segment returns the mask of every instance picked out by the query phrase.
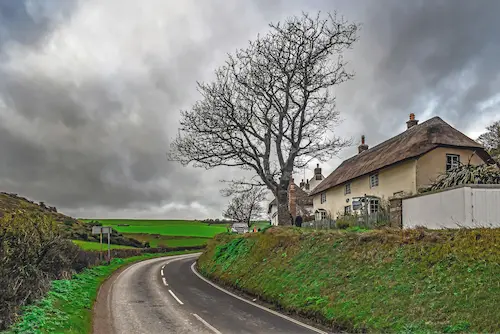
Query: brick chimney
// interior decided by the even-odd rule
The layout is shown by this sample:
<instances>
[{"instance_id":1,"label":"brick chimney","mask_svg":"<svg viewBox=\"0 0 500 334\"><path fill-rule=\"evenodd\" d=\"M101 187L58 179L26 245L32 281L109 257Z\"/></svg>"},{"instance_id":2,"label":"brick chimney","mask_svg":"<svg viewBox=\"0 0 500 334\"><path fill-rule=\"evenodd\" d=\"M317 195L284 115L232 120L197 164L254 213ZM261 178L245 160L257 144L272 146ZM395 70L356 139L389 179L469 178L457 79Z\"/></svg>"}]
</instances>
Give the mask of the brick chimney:
<instances>
[{"instance_id":1,"label":"brick chimney","mask_svg":"<svg viewBox=\"0 0 500 334\"><path fill-rule=\"evenodd\" d=\"M303 189L304 189L305 183L303 178L302 181L300 183L300 188Z\"/></svg>"},{"instance_id":2,"label":"brick chimney","mask_svg":"<svg viewBox=\"0 0 500 334\"><path fill-rule=\"evenodd\" d=\"M361 138L361 143L358 147L358 153L362 153L364 151L368 150L369 146L366 144L365 143L365 135L362 135Z\"/></svg>"},{"instance_id":3,"label":"brick chimney","mask_svg":"<svg viewBox=\"0 0 500 334\"><path fill-rule=\"evenodd\" d=\"M305 190L308 191L310 190L310 186L309 181L307 178L305 186Z\"/></svg>"},{"instance_id":4,"label":"brick chimney","mask_svg":"<svg viewBox=\"0 0 500 334\"><path fill-rule=\"evenodd\" d=\"M414 113L410 113L409 117L409 121L406 122L407 126L407 129L409 129L414 126L418 124L419 121L417 120L415 120L415 115Z\"/></svg>"},{"instance_id":5,"label":"brick chimney","mask_svg":"<svg viewBox=\"0 0 500 334\"><path fill-rule=\"evenodd\" d=\"M289 189L289 195L288 193L289 201L289 210L293 218L295 219L297 210L296 209L296 192L295 185L293 177L290 182Z\"/></svg>"},{"instance_id":6,"label":"brick chimney","mask_svg":"<svg viewBox=\"0 0 500 334\"><path fill-rule=\"evenodd\" d=\"M319 165L318 163L317 166L314 170L315 180L322 180L323 178L322 174L322 170Z\"/></svg>"}]
</instances>

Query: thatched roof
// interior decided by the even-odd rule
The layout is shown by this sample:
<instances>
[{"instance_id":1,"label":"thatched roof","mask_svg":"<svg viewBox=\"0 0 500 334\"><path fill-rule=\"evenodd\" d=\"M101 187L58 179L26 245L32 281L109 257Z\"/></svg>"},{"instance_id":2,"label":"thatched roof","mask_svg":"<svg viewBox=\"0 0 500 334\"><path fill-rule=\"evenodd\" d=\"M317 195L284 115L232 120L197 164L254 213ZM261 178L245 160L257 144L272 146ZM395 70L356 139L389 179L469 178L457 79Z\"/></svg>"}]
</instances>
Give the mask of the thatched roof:
<instances>
[{"instance_id":1,"label":"thatched roof","mask_svg":"<svg viewBox=\"0 0 500 334\"><path fill-rule=\"evenodd\" d=\"M317 194L328 189L347 182L353 179L376 171L399 162L420 156L438 147L458 147L475 149L478 156L488 163L493 163L491 158L481 145L454 128L444 121L439 117L434 117L418 125L413 126L402 133L389 139L382 143L352 157L346 160L316 187L312 191L311 195Z\"/></svg>"}]
</instances>

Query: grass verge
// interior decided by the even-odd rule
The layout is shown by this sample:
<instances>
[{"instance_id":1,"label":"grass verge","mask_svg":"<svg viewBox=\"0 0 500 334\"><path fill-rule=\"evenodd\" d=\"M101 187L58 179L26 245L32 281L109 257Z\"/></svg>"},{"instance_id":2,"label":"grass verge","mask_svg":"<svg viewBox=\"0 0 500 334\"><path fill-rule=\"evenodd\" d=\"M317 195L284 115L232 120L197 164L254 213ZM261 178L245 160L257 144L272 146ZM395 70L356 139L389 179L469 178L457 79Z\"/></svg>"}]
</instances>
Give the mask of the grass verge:
<instances>
[{"instance_id":1,"label":"grass verge","mask_svg":"<svg viewBox=\"0 0 500 334\"><path fill-rule=\"evenodd\" d=\"M211 238L190 237L186 236L174 236L155 234L139 233L141 234L124 234L124 236L136 239L144 243L149 241L150 247L154 248L159 247L178 247L195 246L206 245Z\"/></svg>"},{"instance_id":2,"label":"grass verge","mask_svg":"<svg viewBox=\"0 0 500 334\"><path fill-rule=\"evenodd\" d=\"M220 283L249 293L291 314L298 314L326 325L334 331L393 333L439 333L500 332L500 308L500 253L499 249L500 229L491 229L436 231L415 230L405 231L373 231L367 232L313 231L291 228L272 228L262 233L254 233L243 236L220 235L208 244L206 252L198 259L198 268L201 273Z\"/></svg>"},{"instance_id":3,"label":"grass verge","mask_svg":"<svg viewBox=\"0 0 500 334\"><path fill-rule=\"evenodd\" d=\"M45 297L40 302L23 308L23 314L19 322L3 333L7 334L20 333L32 334L45 333L90 333L92 324L92 308L100 286L114 271L125 265L147 259L171 255L176 255L197 252L197 250L193 251L181 251L158 254L145 254L123 259L113 259L110 265L97 266L92 268L86 269L69 280L57 280L52 282L51 288Z\"/></svg>"},{"instance_id":4,"label":"grass verge","mask_svg":"<svg viewBox=\"0 0 500 334\"><path fill-rule=\"evenodd\" d=\"M72 240L72 242L84 250L89 250L96 251L101 250L101 244L98 242L87 241L79 240ZM137 249L134 247L122 245L110 244L110 249ZM103 242L103 244L102 248L104 251L108 249L108 246L106 242Z\"/></svg>"}]
</instances>

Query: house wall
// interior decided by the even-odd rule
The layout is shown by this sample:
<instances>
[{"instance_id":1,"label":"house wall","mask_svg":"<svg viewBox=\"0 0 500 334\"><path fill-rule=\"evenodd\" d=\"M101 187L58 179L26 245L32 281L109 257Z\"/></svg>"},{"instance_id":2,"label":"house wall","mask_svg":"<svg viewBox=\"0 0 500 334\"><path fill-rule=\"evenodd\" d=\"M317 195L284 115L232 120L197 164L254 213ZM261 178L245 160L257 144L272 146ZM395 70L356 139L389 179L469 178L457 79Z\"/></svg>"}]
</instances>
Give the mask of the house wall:
<instances>
[{"instance_id":1,"label":"house wall","mask_svg":"<svg viewBox=\"0 0 500 334\"><path fill-rule=\"evenodd\" d=\"M446 154L456 154L460 156L460 161L467 164L470 158L471 164L478 165L485 162L478 156L474 154L472 149L438 147L417 159L416 175L417 183L417 189L424 187L430 184L442 173L446 172Z\"/></svg>"},{"instance_id":2,"label":"house wall","mask_svg":"<svg viewBox=\"0 0 500 334\"><path fill-rule=\"evenodd\" d=\"M496 185L468 185L442 191L436 193L424 194L419 196L408 198L402 200L402 218L403 228L414 228L418 226L422 226L432 229L457 228L466 227L470 228L483 227L500 228L500 220L500 186Z\"/></svg>"},{"instance_id":3,"label":"house wall","mask_svg":"<svg viewBox=\"0 0 500 334\"><path fill-rule=\"evenodd\" d=\"M307 192L310 192L318 185L324 180L324 176L322 174L321 176L321 180L316 180L316 176L313 176L309 181L310 186L309 189L311 189Z\"/></svg>"},{"instance_id":4,"label":"house wall","mask_svg":"<svg viewBox=\"0 0 500 334\"><path fill-rule=\"evenodd\" d=\"M271 222L271 224L277 226L278 224L278 214L277 216L278 209L277 205L272 205L271 208L269 216L269 218Z\"/></svg>"},{"instance_id":5,"label":"house wall","mask_svg":"<svg viewBox=\"0 0 500 334\"><path fill-rule=\"evenodd\" d=\"M367 195L373 195L387 200L396 193L403 192L407 194L416 194L416 160L412 159L383 169L379 171L379 186L370 189L369 175L364 176L351 180L351 194L344 195L345 184L334 187L326 191L326 203L321 203L321 194L314 195L313 200L313 205L314 211L321 209L325 209L332 219L336 219L339 213L343 214L345 206L352 205L352 198Z\"/></svg>"}]
</instances>

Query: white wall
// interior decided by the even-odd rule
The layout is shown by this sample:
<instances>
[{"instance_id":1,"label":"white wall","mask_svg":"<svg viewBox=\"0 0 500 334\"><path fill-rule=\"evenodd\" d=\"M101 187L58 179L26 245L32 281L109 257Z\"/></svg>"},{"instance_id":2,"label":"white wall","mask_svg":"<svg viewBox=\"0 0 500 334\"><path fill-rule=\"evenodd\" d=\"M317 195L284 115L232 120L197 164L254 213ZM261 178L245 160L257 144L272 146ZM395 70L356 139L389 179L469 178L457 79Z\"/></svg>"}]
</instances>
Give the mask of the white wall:
<instances>
[{"instance_id":1,"label":"white wall","mask_svg":"<svg viewBox=\"0 0 500 334\"><path fill-rule=\"evenodd\" d=\"M402 204L402 212L403 228L413 228L417 226L422 226L432 229L457 228L464 227L472 228L473 227L500 227L500 186L490 185L468 185L440 192L403 199Z\"/></svg>"},{"instance_id":2,"label":"white wall","mask_svg":"<svg viewBox=\"0 0 500 334\"><path fill-rule=\"evenodd\" d=\"M278 226L278 217L277 213L278 209L277 205L272 205L271 208L270 215L269 213L269 218L271 221L272 225Z\"/></svg>"}]
</instances>

